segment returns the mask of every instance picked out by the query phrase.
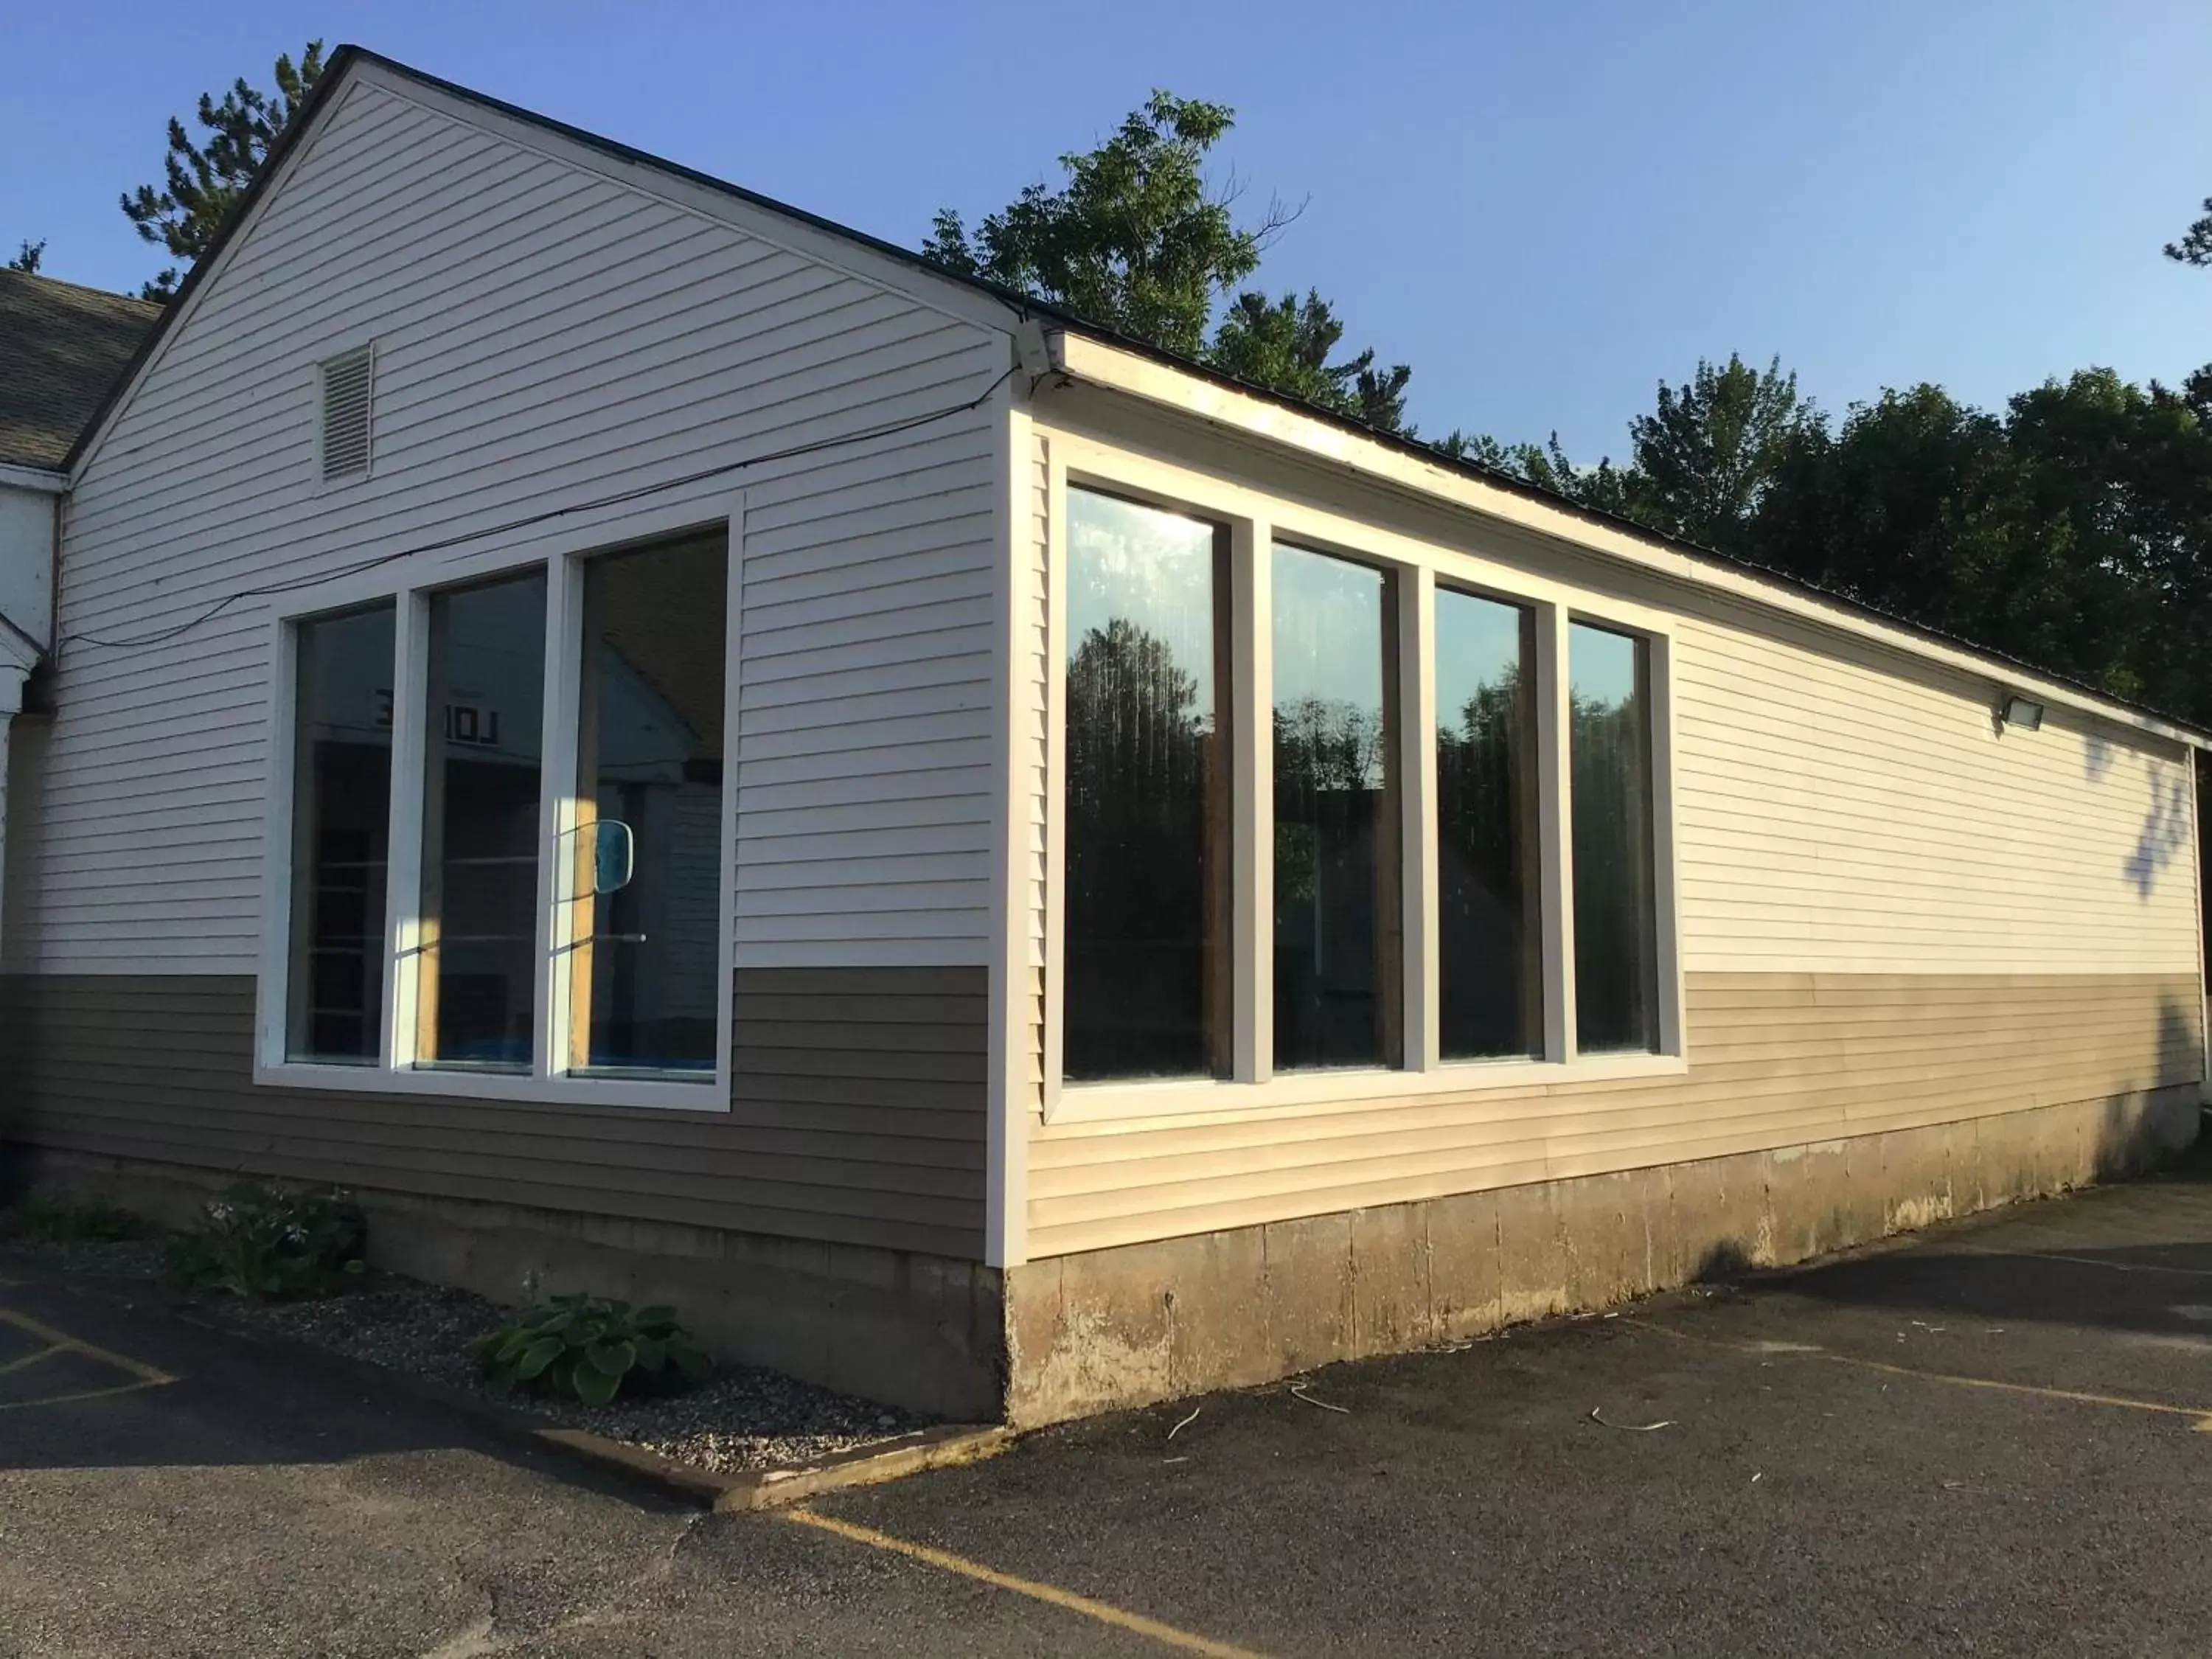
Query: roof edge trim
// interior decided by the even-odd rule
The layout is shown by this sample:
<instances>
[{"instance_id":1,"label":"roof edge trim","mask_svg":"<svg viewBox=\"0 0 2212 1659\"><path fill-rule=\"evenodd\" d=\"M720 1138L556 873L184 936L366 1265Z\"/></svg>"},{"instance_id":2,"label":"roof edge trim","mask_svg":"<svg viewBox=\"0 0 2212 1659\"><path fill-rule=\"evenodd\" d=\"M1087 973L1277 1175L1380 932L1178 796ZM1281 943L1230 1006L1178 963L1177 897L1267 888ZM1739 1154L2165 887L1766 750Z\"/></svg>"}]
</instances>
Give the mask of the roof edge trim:
<instances>
[{"instance_id":1,"label":"roof edge trim","mask_svg":"<svg viewBox=\"0 0 2212 1659\"><path fill-rule=\"evenodd\" d=\"M2212 750L2212 733L1789 578L1586 510L1534 487L1521 487L1414 443L1376 433L1162 359L1076 327L1056 331L1048 337L1055 368L1075 380L1201 419L1313 459L1339 465L1376 481L1614 559L1633 568L1990 682L1993 685L2198 749Z\"/></svg>"},{"instance_id":2,"label":"roof edge trim","mask_svg":"<svg viewBox=\"0 0 2212 1659\"><path fill-rule=\"evenodd\" d=\"M68 472L0 461L0 486L56 495L66 493L70 483Z\"/></svg>"}]
</instances>

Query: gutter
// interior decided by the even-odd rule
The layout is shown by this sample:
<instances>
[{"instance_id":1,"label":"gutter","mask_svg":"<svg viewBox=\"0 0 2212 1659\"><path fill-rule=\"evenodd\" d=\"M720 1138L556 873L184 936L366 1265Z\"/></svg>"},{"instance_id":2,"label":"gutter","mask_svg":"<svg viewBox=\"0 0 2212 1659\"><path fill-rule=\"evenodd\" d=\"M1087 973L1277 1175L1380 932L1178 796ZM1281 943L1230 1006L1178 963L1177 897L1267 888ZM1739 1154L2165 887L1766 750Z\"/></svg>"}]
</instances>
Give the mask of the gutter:
<instances>
[{"instance_id":1,"label":"gutter","mask_svg":"<svg viewBox=\"0 0 2212 1659\"><path fill-rule=\"evenodd\" d=\"M1060 328L1045 337L1053 370L1066 379L1125 395L1348 471L1431 502L1442 501L1523 531L1612 558L1623 565L1982 679L1998 695L2013 693L2136 729L2196 750L2212 750L2212 734L1834 595L1754 564L1668 538L1452 459L1416 444L1303 410L1299 405L1071 328Z\"/></svg>"}]
</instances>

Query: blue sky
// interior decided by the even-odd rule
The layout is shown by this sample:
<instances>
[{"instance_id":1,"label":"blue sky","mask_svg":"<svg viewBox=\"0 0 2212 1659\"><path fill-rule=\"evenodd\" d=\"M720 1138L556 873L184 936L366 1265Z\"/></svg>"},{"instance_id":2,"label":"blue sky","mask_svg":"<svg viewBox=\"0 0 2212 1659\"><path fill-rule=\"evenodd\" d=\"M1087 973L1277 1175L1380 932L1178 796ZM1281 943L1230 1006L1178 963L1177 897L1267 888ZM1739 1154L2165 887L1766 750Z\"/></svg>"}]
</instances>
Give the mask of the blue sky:
<instances>
[{"instance_id":1,"label":"blue sky","mask_svg":"<svg viewBox=\"0 0 2212 1659\"><path fill-rule=\"evenodd\" d=\"M1538 437L1556 427L1578 459L1622 450L1624 421L1703 356L1779 356L1829 408L1925 378L1988 404L2049 375L2094 363L2170 380L2212 357L2212 277L2158 258L2212 189L2212 7L2197 0L1855 0L1846 6L1723 0L1471 0L1466 4L1035 4L586 5L483 0L195 8L88 1L12 12L0 61L0 243L46 237L48 275L129 289L158 266L114 205L125 187L157 175L166 117L313 33L361 45L909 245L945 202L980 215L1108 129L1153 85L1234 104L1240 119L1222 155L1261 204L1271 192L1308 205L1261 272L1274 290L1315 286L1336 301L1355 341L1415 366L1411 409L1423 428Z\"/></svg>"}]
</instances>

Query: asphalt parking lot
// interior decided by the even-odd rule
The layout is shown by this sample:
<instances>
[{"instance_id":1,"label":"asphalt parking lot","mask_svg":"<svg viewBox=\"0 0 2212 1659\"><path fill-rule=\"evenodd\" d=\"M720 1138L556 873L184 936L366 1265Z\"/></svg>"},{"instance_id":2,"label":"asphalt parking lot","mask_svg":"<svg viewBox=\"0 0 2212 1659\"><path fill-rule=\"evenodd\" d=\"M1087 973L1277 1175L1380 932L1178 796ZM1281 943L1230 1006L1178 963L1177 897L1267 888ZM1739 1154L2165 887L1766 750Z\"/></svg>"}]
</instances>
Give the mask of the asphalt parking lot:
<instances>
[{"instance_id":1,"label":"asphalt parking lot","mask_svg":"<svg viewBox=\"0 0 2212 1659\"><path fill-rule=\"evenodd\" d=\"M662 1655L1734 1653L2201 1654L2212 1645L2212 1599L2202 1540L2212 1468L2212 1185L2204 1169L2017 1209L1790 1277L1698 1291L1443 1352L1330 1369L1288 1387L1207 1398L1035 1435L995 1462L818 1500L797 1515L704 1517L483 1441L438 1412L243 1351L153 1306L127 1307L40 1282L0 1283L0 1655Z\"/></svg>"}]
</instances>

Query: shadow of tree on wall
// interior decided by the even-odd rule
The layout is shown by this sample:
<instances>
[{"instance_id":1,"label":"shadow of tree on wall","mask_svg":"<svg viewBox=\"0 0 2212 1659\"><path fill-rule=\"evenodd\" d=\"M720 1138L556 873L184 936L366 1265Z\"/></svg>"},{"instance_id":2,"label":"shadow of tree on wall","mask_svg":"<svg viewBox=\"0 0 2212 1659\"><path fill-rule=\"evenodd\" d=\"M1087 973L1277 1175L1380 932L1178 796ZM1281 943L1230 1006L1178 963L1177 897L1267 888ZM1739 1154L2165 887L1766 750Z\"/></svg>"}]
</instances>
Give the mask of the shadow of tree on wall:
<instances>
[{"instance_id":1,"label":"shadow of tree on wall","mask_svg":"<svg viewBox=\"0 0 2212 1659\"><path fill-rule=\"evenodd\" d=\"M2140 900L2150 899L2160 872L2189 847L2192 839L2190 816L2190 789L2185 777L2167 778L2155 770L2150 777L2150 803L2136 847L2123 865L2126 878L2135 887Z\"/></svg>"}]
</instances>

